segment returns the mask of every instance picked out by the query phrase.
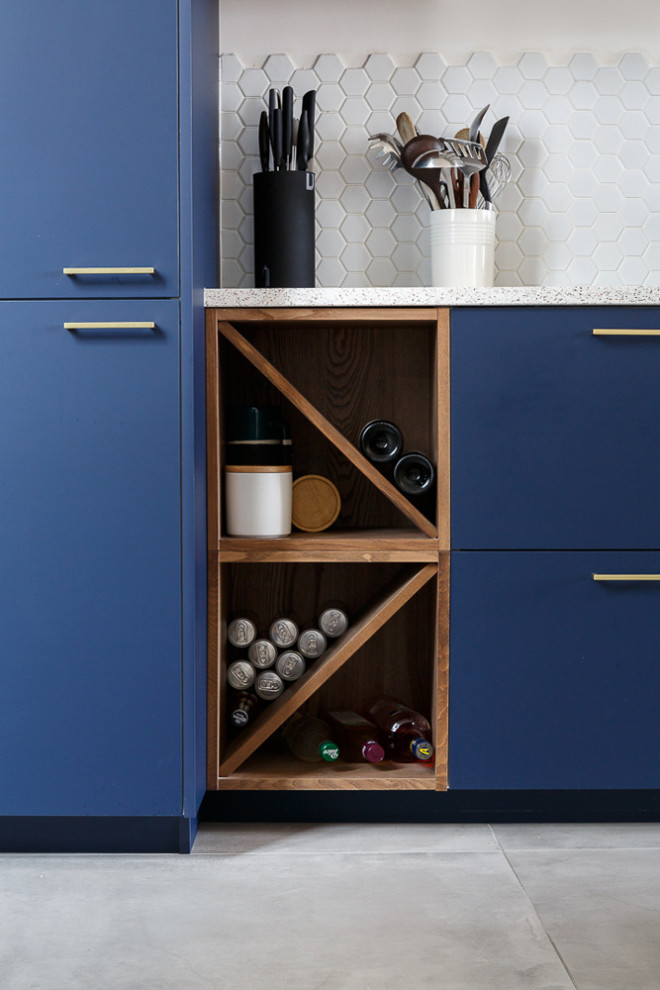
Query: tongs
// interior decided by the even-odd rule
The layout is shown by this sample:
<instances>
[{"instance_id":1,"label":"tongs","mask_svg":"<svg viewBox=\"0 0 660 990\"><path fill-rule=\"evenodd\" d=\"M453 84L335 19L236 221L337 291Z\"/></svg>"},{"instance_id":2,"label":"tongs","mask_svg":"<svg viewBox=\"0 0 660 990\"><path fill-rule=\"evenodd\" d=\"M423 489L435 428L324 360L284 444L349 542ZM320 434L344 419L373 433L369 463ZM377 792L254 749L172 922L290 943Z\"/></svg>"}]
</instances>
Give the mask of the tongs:
<instances>
[{"instance_id":1,"label":"tongs","mask_svg":"<svg viewBox=\"0 0 660 990\"><path fill-rule=\"evenodd\" d=\"M415 169L434 169L447 167L448 159L451 159L453 168L457 168L467 180L467 194L463 191L463 201L454 205L475 207L479 189L478 183L471 183L472 176L484 169L487 164L486 154L480 142L475 142L454 138L438 138L439 148L426 150L416 157L412 164ZM455 182L452 187L452 199L458 191L460 197L460 188Z\"/></svg>"}]
</instances>

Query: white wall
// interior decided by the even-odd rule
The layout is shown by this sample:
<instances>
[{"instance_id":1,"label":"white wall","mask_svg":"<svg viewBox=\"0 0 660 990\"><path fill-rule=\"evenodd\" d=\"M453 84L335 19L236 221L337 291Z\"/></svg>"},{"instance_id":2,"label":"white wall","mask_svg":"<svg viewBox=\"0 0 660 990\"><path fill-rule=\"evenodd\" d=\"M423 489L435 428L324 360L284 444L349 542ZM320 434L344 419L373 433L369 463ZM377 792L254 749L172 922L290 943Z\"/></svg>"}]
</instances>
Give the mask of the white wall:
<instances>
[{"instance_id":1,"label":"white wall","mask_svg":"<svg viewBox=\"0 0 660 990\"><path fill-rule=\"evenodd\" d=\"M475 51L491 51L500 63L515 61L521 51L542 51L550 60L562 65L574 52L592 52L603 65L615 61L626 51L643 52L653 64L660 58L660 5L657 0L472 0L468 3L444 0L221 0L221 51L238 53L245 65L261 66L269 53L287 52L298 65L305 65L321 52L340 52L348 64L360 65L370 52L388 52L406 63L422 51L437 51L449 62L459 62Z\"/></svg>"}]
</instances>

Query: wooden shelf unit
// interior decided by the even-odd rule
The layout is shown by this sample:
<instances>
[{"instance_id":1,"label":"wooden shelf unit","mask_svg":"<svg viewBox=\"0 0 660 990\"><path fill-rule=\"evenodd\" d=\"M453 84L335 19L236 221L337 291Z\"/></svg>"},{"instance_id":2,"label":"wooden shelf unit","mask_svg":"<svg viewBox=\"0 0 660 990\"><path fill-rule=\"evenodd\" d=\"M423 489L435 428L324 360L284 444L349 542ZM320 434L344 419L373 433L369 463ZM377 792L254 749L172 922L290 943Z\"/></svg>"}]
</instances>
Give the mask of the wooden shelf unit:
<instances>
[{"instance_id":1,"label":"wooden shelf unit","mask_svg":"<svg viewBox=\"0 0 660 990\"><path fill-rule=\"evenodd\" d=\"M254 309L209 310L207 316L208 544L209 582L208 788L214 789L445 789L447 776L448 609L449 597L449 314L445 309ZM295 532L282 539L229 538L223 531L222 474L224 459L223 413L228 404L280 404L292 427L294 476L316 472L332 479L342 496L342 511L333 527L321 533ZM312 625L324 600L344 599L352 613L350 629L247 727L233 737L227 727L226 667L231 660L225 639L226 620L246 609L263 617L265 627L278 614L291 610ZM434 726L435 766L384 763L375 766L338 763L326 766L295 761L278 740L278 728L301 706L316 714L330 707L361 709L383 693L393 695L424 713ZM360 452L356 443L363 424L374 418L394 419L403 431L405 450L423 450L435 461L438 479L435 519L426 518Z\"/></svg>"}]
</instances>

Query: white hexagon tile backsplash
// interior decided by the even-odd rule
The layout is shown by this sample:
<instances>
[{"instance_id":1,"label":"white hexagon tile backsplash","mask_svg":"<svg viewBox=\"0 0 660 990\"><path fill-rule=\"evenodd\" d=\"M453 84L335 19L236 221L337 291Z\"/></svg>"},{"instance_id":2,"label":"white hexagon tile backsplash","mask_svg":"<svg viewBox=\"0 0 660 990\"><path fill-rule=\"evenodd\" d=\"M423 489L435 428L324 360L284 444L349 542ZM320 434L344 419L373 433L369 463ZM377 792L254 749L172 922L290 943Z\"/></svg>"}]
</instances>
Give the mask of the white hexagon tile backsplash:
<instances>
[{"instance_id":1,"label":"white hexagon tile backsplash","mask_svg":"<svg viewBox=\"0 0 660 990\"><path fill-rule=\"evenodd\" d=\"M448 65L440 54L423 53L410 65L398 65L388 53L371 54L361 67L346 65L337 54L320 54L311 68L298 68L287 54L269 55L261 68L247 67L232 53L221 56L221 114L222 286L253 287L252 174L259 169L257 125L270 87L293 86L298 110L303 92L317 89L317 136L315 156L317 199L317 286L416 286L430 284L428 206L413 179L401 169L393 174L381 166L370 150L368 135L380 131L395 133L397 113L408 111L420 132L451 136L486 104L491 104L482 129L486 133L497 118L508 115L511 121L500 149L511 161L512 177L498 200L496 263L498 285L599 286L660 285L660 69L635 52L623 55L615 65L602 65L590 54L576 54L564 65L550 65L540 53L524 53L514 65L499 65L490 53L476 51L464 65Z\"/></svg>"}]
</instances>

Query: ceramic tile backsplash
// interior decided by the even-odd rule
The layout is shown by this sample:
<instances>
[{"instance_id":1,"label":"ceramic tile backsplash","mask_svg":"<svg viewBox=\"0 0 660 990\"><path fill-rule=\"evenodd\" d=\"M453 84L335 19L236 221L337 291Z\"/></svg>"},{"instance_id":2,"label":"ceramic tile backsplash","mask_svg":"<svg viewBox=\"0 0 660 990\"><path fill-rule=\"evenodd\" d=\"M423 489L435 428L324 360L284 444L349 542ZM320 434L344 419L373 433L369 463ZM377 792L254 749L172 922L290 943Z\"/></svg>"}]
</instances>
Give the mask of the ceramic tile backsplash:
<instances>
[{"instance_id":1,"label":"ceramic tile backsplash","mask_svg":"<svg viewBox=\"0 0 660 990\"><path fill-rule=\"evenodd\" d=\"M497 285L599 286L660 285L660 69L636 53L625 54L615 65L602 65L590 54L575 54L566 65L549 65L540 53L524 53L514 65L499 64L488 52L475 52L464 65L448 65L440 54L422 53L412 65L399 65L389 54L371 54L362 66L346 65L337 54L320 54L311 68L297 67L286 54L270 55L261 68L245 67L237 56L226 53L221 60L221 106L222 284L226 287L253 286L252 173L259 169L257 124L269 87L294 86L297 112L304 90L317 88L317 285L322 286L415 286L429 284L428 207L415 182L402 169L393 174L382 167L369 149L368 135L380 131L394 133L397 113L408 110L419 131L449 136L466 124L480 107L491 103L483 131L504 114L512 118L501 148L512 164L512 179L499 198L496 257Z\"/></svg>"}]
</instances>

